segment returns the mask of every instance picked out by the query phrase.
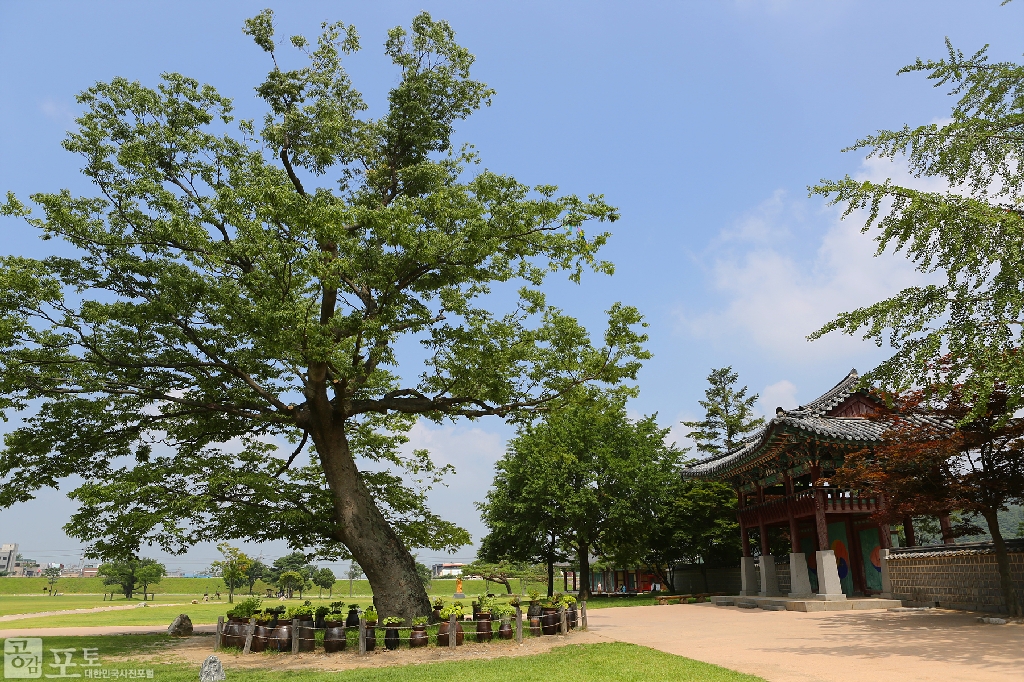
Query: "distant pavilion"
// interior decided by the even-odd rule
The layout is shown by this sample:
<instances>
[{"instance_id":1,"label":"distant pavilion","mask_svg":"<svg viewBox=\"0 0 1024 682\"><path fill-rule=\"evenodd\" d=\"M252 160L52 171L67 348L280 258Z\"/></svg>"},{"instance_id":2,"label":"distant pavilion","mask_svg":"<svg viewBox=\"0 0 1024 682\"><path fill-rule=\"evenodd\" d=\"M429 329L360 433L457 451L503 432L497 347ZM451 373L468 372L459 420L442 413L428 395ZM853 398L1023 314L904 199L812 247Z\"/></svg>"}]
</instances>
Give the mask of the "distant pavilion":
<instances>
[{"instance_id":1,"label":"distant pavilion","mask_svg":"<svg viewBox=\"0 0 1024 682\"><path fill-rule=\"evenodd\" d=\"M818 599L839 600L851 596L866 596L882 593L881 551L892 547L890 528L869 518L885 506L884 497L869 492L836 488L829 480L848 454L879 443L886 424L871 419L883 406L860 386L860 377L853 369L840 383L818 398L793 410L777 408L775 417L731 451L685 468L683 477L727 482L737 491L743 555L741 561L742 595L780 596L774 560L768 543L770 528L787 528L791 544L790 563L791 597L809 597L815 593ZM757 530L761 560L755 563L749 537L751 528ZM916 544L911 518L903 519L907 545ZM946 543L952 541L948 516L940 517Z\"/></svg>"}]
</instances>

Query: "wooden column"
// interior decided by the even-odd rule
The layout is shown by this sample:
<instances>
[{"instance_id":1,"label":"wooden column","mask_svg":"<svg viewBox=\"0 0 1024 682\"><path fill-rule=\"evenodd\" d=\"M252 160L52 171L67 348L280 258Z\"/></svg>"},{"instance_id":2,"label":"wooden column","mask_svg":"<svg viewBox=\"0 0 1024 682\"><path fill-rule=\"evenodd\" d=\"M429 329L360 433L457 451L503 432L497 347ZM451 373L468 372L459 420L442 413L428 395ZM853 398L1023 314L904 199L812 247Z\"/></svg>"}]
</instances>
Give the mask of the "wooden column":
<instances>
[{"instance_id":1,"label":"wooden column","mask_svg":"<svg viewBox=\"0 0 1024 682\"><path fill-rule=\"evenodd\" d=\"M892 547L891 530L889 522L879 523L878 527L881 549L891 549Z\"/></svg>"},{"instance_id":2,"label":"wooden column","mask_svg":"<svg viewBox=\"0 0 1024 682\"><path fill-rule=\"evenodd\" d=\"M903 518L904 533L906 540L907 547L912 547L917 546L914 530L912 517L908 515Z\"/></svg>"},{"instance_id":3,"label":"wooden column","mask_svg":"<svg viewBox=\"0 0 1024 682\"><path fill-rule=\"evenodd\" d=\"M859 537L854 526L852 517L847 515L845 519L847 534L849 559L851 564L849 568L853 576L854 590L866 594L867 587L864 572L863 556L860 545Z\"/></svg>"},{"instance_id":4,"label":"wooden column","mask_svg":"<svg viewBox=\"0 0 1024 682\"><path fill-rule=\"evenodd\" d=\"M743 526L741 520L740 524L741 530L741 539L743 555L745 557L751 557L748 529Z\"/></svg>"},{"instance_id":5,"label":"wooden column","mask_svg":"<svg viewBox=\"0 0 1024 682\"><path fill-rule=\"evenodd\" d=\"M792 512L791 506L788 510L789 516L789 524L791 543L791 553L801 553L799 532L798 523Z\"/></svg>"},{"instance_id":6,"label":"wooden column","mask_svg":"<svg viewBox=\"0 0 1024 682\"><path fill-rule=\"evenodd\" d=\"M815 488L814 492L815 506L815 518L817 531L818 547L819 551L825 551L829 549L828 532L827 522L824 509L824 491L820 488Z\"/></svg>"},{"instance_id":7,"label":"wooden column","mask_svg":"<svg viewBox=\"0 0 1024 682\"><path fill-rule=\"evenodd\" d=\"M766 526L759 514L759 527L760 539L761 555L763 556L771 554L768 541L768 535Z\"/></svg>"},{"instance_id":8,"label":"wooden column","mask_svg":"<svg viewBox=\"0 0 1024 682\"><path fill-rule=\"evenodd\" d=\"M951 545L955 544L955 540L948 512L943 512L938 515L943 543L947 545Z\"/></svg>"}]
</instances>

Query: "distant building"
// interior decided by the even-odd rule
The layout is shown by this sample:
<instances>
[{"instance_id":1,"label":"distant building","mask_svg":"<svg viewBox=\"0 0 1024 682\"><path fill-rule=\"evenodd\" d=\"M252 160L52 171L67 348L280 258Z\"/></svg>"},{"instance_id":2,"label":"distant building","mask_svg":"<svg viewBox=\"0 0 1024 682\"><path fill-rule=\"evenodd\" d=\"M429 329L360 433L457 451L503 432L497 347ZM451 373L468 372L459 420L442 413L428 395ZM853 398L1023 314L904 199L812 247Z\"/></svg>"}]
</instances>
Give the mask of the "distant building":
<instances>
[{"instance_id":1,"label":"distant building","mask_svg":"<svg viewBox=\"0 0 1024 682\"><path fill-rule=\"evenodd\" d=\"M456 577L462 575L462 570L465 564L461 563L442 563L431 565L432 576L436 578L449 577Z\"/></svg>"},{"instance_id":2,"label":"distant building","mask_svg":"<svg viewBox=\"0 0 1024 682\"><path fill-rule=\"evenodd\" d=\"M0 548L0 572L5 572L9 574L13 572L15 562L18 555L18 544L3 544Z\"/></svg>"}]
</instances>

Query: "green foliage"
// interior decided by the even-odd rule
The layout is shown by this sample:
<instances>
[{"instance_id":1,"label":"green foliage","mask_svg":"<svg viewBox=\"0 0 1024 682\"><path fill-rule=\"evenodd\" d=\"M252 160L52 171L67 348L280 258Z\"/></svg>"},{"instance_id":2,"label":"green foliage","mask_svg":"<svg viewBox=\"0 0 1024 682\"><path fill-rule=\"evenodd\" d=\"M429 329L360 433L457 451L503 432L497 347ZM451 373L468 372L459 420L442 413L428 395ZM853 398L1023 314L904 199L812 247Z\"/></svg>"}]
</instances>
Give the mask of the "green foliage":
<instances>
[{"instance_id":1,"label":"green foliage","mask_svg":"<svg viewBox=\"0 0 1024 682\"><path fill-rule=\"evenodd\" d=\"M505 456L497 463L494 483L480 509L490 532L481 543L480 557L492 561L551 561L560 556L588 557L591 552L615 555L644 535L652 514L652 504L660 498L661 491L677 473L678 453L663 444L667 430L659 428L653 415L634 422L627 417L623 395L590 394L546 415L540 423L522 427L509 444ZM581 565L581 579L586 590L590 571Z\"/></svg>"},{"instance_id":2,"label":"green foliage","mask_svg":"<svg viewBox=\"0 0 1024 682\"><path fill-rule=\"evenodd\" d=\"M619 217L602 196L560 195L553 185L530 186L480 167L472 148L452 149L455 125L490 102L493 90L469 76L474 57L456 42L451 26L424 13L389 33L384 51L397 69L381 117L372 118L341 62L360 47L354 27L327 22L315 44L298 35L288 41L306 65L290 69L274 38L273 13L267 10L245 22L245 32L273 58L273 67L255 91L266 107L262 123L233 120L232 103L212 86L169 72L155 88L122 77L95 84L77 97L84 111L63 147L83 158L83 174L96 185L96 196L76 197L69 191L31 194L36 213L9 193L0 214L25 217L44 239L56 238L76 253L39 259L8 255L0 259L0 411L35 410L5 438L0 458L0 506L7 507L73 475L86 481L70 494L80 506L65 530L99 554L128 556L146 542L177 553L206 538L288 541L295 549L314 548L323 556L343 558L363 539L335 515L335 499L358 497L395 530L394 553L417 547L453 549L469 542L468 532L428 510L425 493L451 469L434 465L426 452L401 452L414 419L496 415L514 420L545 409L582 384L633 380L646 353L639 311L617 303L609 307L607 330L596 344L582 324L547 303L539 288L548 273L561 271L578 283L585 269L611 274L613 266L597 257L609 234L587 228ZM518 299L509 313L493 312L482 303L493 290L518 288ZM420 339L427 352L421 365L400 355L405 339ZM324 461L345 461L345 466L324 469ZM154 439L173 445L155 452Z\"/></svg>"},{"instance_id":3,"label":"green foliage","mask_svg":"<svg viewBox=\"0 0 1024 682\"><path fill-rule=\"evenodd\" d=\"M259 613L262 603L262 599L258 597L250 597L241 601L232 609L227 612L227 617L242 618L247 619Z\"/></svg>"},{"instance_id":4,"label":"green foliage","mask_svg":"<svg viewBox=\"0 0 1024 682\"><path fill-rule=\"evenodd\" d=\"M131 559L116 559L102 563L98 570L98 575L102 577L104 585L116 585L120 586L126 598L131 599L137 586L144 583L146 585L158 582L166 573L165 567L152 558Z\"/></svg>"},{"instance_id":5,"label":"green foliage","mask_svg":"<svg viewBox=\"0 0 1024 682\"><path fill-rule=\"evenodd\" d=\"M444 606L440 611L441 619L448 620L453 616L458 620L464 616L464 607L462 601L454 601Z\"/></svg>"},{"instance_id":6,"label":"green foliage","mask_svg":"<svg viewBox=\"0 0 1024 682\"><path fill-rule=\"evenodd\" d=\"M1008 415L1020 408L1024 387L1024 355L1021 351L1024 249L1024 67L1011 62L989 62L986 47L967 57L946 39L947 58L921 61L900 69L900 73L924 72L936 87L947 87L956 100L948 121L879 132L855 143L849 150L867 150L869 157L906 158L912 175L932 178L949 185L945 191L926 191L900 186L890 180L880 183L845 178L838 181L823 180L810 190L844 207L844 218L859 210L865 210L864 232L875 231L878 253L901 250L932 283L909 287L878 303L843 314L810 335L813 340L835 330L892 346L894 354L863 378L897 393L915 386L933 386L944 396L957 384L963 383L962 395L980 417L998 381L1005 382L1011 401Z\"/></svg>"},{"instance_id":7,"label":"green foliage","mask_svg":"<svg viewBox=\"0 0 1024 682\"><path fill-rule=\"evenodd\" d=\"M287 618L306 617L314 617L316 610L310 601L306 600L302 605L288 607L287 614Z\"/></svg>"},{"instance_id":8,"label":"green foliage","mask_svg":"<svg viewBox=\"0 0 1024 682\"><path fill-rule=\"evenodd\" d=\"M46 579L52 591L52 589L61 576L61 571L60 567L55 567L51 566L43 569L42 574Z\"/></svg>"},{"instance_id":9,"label":"green foliage","mask_svg":"<svg viewBox=\"0 0 1024 682\"><path fill-rule=\"evenodd\" d=\"M321 589L321 596L323 588L331 591L336 581L336 577L333 572L328 567L324 567L317 570L312 577L312 582Z\"/></svg>"},{"instance_id":10,"label":"green foliage","mask_svg":"<svg viewBox=\"0 0 1024 682\"><path fill-rule=\"evenodd\" d=\"M429 591L432 579L432 573L430 568L424 564L417 561L416 564L416 572L424 588Z\"/></svg>"},{"instance_id":11,"label":"green foliage","mask_svg":"<svg viewBox=\"0 0 1024 682\"><path fill-rule=\"evenodd\" d=\"M386 626L390 625L395 626L400 625L406 621L402 618L397 616L387 616L382 619L381 623Z\"/></svg>"},{"instance_id":12,"label":"green foliage","mask_svg":"<svg viewBox=\"0 0 1024 682\"><path fill-rule=\"evenodd\" d=\"M367 622L376 622L378 618L378 615L375 608L371 606L364 611L364 617Z\"/></svg>"},{"instance_id":13,"label":"green foliage","mask_svg":"<svg viewBox=\"0 0 1024 682\"><path fill-rule=\"evenodd\" d=\"M226 543L220 543L216 546L225 558L212 562L211 567L219 572L222 580L229 591L229 602L233 602L233 594L236 589L248 584L249 580L248 572L253 560L238 549Z\"/></svg>"},{"instance_id":14,"label":"green foliage","mask_svg":"<svg viewBox=\"0 0 1024 682\"><path fill-rule=\"evenodd\" d=\"M277 583L280 588L289 594L295 591L300 591L306 583L305 577L300 573L296 571L286 571L279 576Z\"/></svg>"},{"instance_id":15,"label":"green foliage","mask_svg":"<svg viewBox=\"0 0 1024 682\"><path fill-rule=\"evenodd\" d=\"M738 389L734 387L738 379L738 375L731 366L712 370L707 378L709 386L705 391L705 400L698 401L705 410L705 418L699 421L685 421L681 423L692 430L686 435L694 441L698 450L708 455L715 455L730 451L737 446L744 436L764 423L764 418L753 418L753 407L759 396L755 394L747 397L747 386Z\"/></svg>"},{"instance_id":16,"label":"green foliage","mask_svg":"<svg viewBox=\"0 0 1024 682\"><path fill-rule=\"evenodd\" d=\"M414 617L412 624L415 626L421 626L429 624L429 618L425 616Z\"/></svg>"},{"instance_id":17,"label":"green foliage","mask_svg":"<svg viewBox=\"0 0 1024 682\"><path fill-rule=\"evenodd\" d=\"M245 583L249 588L249 594L252 594L256 582L267 576L268 568L260 559L251 559L249 564L244 572L245 576Z\"/></svg>"}]
</instances>

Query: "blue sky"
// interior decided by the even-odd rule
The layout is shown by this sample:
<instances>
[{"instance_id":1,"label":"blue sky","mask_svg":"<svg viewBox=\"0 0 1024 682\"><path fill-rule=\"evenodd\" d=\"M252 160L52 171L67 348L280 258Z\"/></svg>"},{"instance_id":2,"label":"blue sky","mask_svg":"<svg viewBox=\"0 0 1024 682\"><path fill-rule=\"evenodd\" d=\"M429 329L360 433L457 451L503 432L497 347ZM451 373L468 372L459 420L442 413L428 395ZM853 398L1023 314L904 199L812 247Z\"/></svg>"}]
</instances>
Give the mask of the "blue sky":
<instances>
[{"instance_id":1,"label":"blue sky","mask_svg":"<svg viewBox=\"0 0 1024 682\"><path fill-rule=\"evenodd\" d=\"M354 81L377 113L397 76L380 49L387 29L425 9L451 22L463 44L478 57L474 75L498 90L492 105L459 127L458 139L476 144L485 166L531 184L552 183L571 193L602 192L623 214L603 255L617 265L614 277L587 275L581 287L553 277L546 288L552 301L599 331L603 312L616 300L636 305L648 316L653 358L642 371L636 413L656 412L665 427L697 415L708 369L731 364L751 390L761 394L764 413L805 402L827 389L854 367L866 371L885 354L871 343L837 337L810 343L803 338L838 311L877 300L919 278L900 257L874 258L872 240L805 189L822 177L907 178L901 165L867 161L841 148L878 129L939 120L948 115L951 99L919 75L896 76L896 70L917 58L942 57L944 36L969 53L990 42L993 58L1019 60L1024 6L991 0L948 2L733 0L697 2L293 2L274 5L280 34L315 36L321 21L343 20L358 27L364 49L347 62ZM240 117L262 115L252 91L269 68L265 57L240 30L241 23L268 2L59 2L3 0L0 7L0 190L92 192L60 141L78 110L73 95L96 81L122 76L153 85L163 71L177 71L211 84L234 99ZM483 498L509 429L496 419L451 426L418 425L412 443L459 469L448 487L432 494L434 508L479 536L483 531L472 503ZM17 542L36 558L70 563L78 546L59 531L72 507L59 493L45 493L36 501L0 512L0 542ZM52 248L17 221L0 218L0 253L40 256ZM193 571L215 557L209 546L167 563ZM262 548L271 557L282 549Z\"/></svg>"}]
</instances>

